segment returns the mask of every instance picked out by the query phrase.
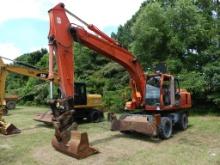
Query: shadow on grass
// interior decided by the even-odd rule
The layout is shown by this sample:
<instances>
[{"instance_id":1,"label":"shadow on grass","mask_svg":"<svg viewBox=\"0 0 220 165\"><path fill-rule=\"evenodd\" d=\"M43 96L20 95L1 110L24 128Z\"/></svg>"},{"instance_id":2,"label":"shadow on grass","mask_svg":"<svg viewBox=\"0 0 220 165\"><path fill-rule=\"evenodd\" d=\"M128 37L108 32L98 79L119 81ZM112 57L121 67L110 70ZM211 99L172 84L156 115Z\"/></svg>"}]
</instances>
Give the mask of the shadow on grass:
<instances>
[{"instance_id":1,"label":"shadow on grass","mask_svg":"<svg viewBox=\"0 0 220 165\"><path fill-rule=\"evenodd\" d=\"M104 138L92 141L91 144L94 145L100 144L102 143L106 143L106 142L114 140L118 138L131 139L139 140L152 143L157 144L161 143L166 140L163 140L158 137L154 137L146 135L139 133L133 132L129 132L131 133L123 133L114 135ZM178 134L183 132L184 131L179 129L175 127L174 127L173 131L173 135L178 135ZM190 129L194 126L191 124L189 124L187 129L187 130L185 130L186 132L189 128ZM172 140L172 136L171 138L167 139L168 140Z\"/></svg>"},{"instance_id":2,"label":"shadow on grass","mask_svg":"<svg viewBox=\"0 0 220 165\"><path fill-rule=\"evenodd\" d=\"M39 123L35 126L38 128L45 128L54 129L53 125L51 124Z\"/></svg>"},{"instance_id":3,"label":"shadow on grass","mask_svg":"<svg viewBox=\"0 0 220 165\"><path fill-rule=\"evenodd\" d=\"M11 116L12 115L9 111L8 113L3 115L3 117L6 116Z\"/></svg>"},{"instance_id":4,"label":"shadow on grass","mask_svg":"<svg viewBox=\"0 0 220 165\"><path fill-rule=\"evenodd\" d=\"M16 109L12 109L8 110L8 113L16 111L19 111L25 108L19 107L14 108Z\"/></svg>"},{"instance_id":5,"label":"shadow on grass","mask_svg":"<svg viewBox=\"0 0 220 165\"><path fill-rule=\"evenodd\" d=\"M14 110L17 111L15 110L25 109L22 107L17 107L14 109L11 110L14 111Z\"/></svg>"},{"instance_id":6,"label":"shadow on grass","mask_svg":"<svg viewBox=\"0 0 220 165\"><path fill-rule=\"evenodd\" d=\"M158 138L149 136L142 134L133 132L131 133L125 134L124 132L123 134L121 133L122 134L113 135L109 137L104 138L92 141L91 144L91 145L95 145L105 143L119 138L130 139L141 140L147 142L155 143L157 144L161 142L162 140Z\"/></svg>"},{"instance_id":7,"label":"shadow on grass","mask_svg":"<svg viewBox=\"0 0 220 165\"><path fill-rule=\"evenodd\" d=\"M191 124L189 124L187 129L186 130L182 130L175 126L173 128L173 135L177 135L182 133L188 130L189 129L193 128L193 125Z\"/></svg>"},{"instance_id":8,"label":"shadow on grass","mask_svg":"<svg viewBox=\"0 0 220 165\"><path fill-rule=\"evenodd\" d=\"M15 108L17 109L12 109L8 110L8 113L3 115L4 116L9 116L13 115L13 113L18 111L23 108Z\"/></svg>"}]
</instances>

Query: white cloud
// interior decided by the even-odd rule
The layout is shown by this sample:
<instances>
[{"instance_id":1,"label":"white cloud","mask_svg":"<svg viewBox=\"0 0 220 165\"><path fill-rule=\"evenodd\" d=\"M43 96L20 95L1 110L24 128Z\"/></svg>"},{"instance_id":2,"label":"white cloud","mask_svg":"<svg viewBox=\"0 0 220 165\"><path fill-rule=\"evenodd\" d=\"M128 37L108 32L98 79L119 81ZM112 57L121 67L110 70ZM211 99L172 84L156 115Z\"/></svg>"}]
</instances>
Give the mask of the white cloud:
<instances>
[{"instance_id":1,"label":"white cloud","mask_svg":"<svg viewBox=\"0 0 220 165\"><path fill-rule=\"evenodd\" d=\"M90 24L94 24L95 25L102 30L106 27L116 27L120 25L120 24L124 24L127 20L131 18L134 13L138 10L141 4L144 0L110 0L112 1L104 0L62 0L66 8L77 15L84 20ZM0 20L0 24L4 24L4 21L22 18L29 18L38 19L49 20L48 14L48 10L53 7L61 1L59 0L21 0L17 1L13 0L1 0ZM0 43L0 55L8 57L13 59L22 54L26 52L20 48L20 49L14 45L17 44L12 41L14 44L8 43ZM35 50L37 46L33 46L30 50ZM72 18L70 22L73 22ZM28 35L23 37L29 37ZM48 47L46 45L42 47ZM14 26L16 27L16 23Z\"/></svg>"},{"instance_id":2,"label":"white cloud","mask_svg":"<svg viewBox=\"0 0 220 165\"><path fill-rule=\"evenodd\" d=\"M0 21L1 23L8 20L12 19L25 18L37 18L41 19L45 18L45 15L47 14L42 13L42 0L22 0L18 1L12 0L3 0L5 1L1 1L0 19Z\"/></svg>"},{"instance_id":3,"label":"white cloud","mask_svg":"<svg viewBox=\"0 0 220 165\"><path fill-rule=\"evenodd\" d=\"M66 7L68 9L78 15L78 16L86 21L95 25L98 27L102 28L106 26L117 26L121 24L124 24L127 20L131 18L131 17L139 8L143 0L113 0L109 1L99 0L94 0L90 1L86 0L73 0L72 2L68 1L67 0Z\"/></svg>"},{"instance_id":4,"label":"white cloud","mask_svg":"<svg viewBox=\"0 0 220 165\"><path fill-rule=\"evenodd\" d=\"M21 50L14 45L10 43L3 43L5 44L0 44L0 56L5 57L10 59L14 59L20 55L21 54ZM8 63L11 61L5 60L3 58L4 62Z\"/></svg>"},{"instance_id":5,"label":"white cloud","mask_svg":"<svg viewBox=\"0 0 220 165\"><path fill-rule=\"evenodd\" d=\"M144 0L113 0L109 1L99 0L91 0L93 1L85 0L63 0L67 9L68 9L89 23L91 23L101 28L108 26L117 26L120 24L124 24L139 8L141 4ZM48 19L47 11L54 6L60 2L60 0L23 0L17 1L13 0L1 1L0 19L0 23L7 20L17 18L29 18Z\"/></svg>"}]
</instances>

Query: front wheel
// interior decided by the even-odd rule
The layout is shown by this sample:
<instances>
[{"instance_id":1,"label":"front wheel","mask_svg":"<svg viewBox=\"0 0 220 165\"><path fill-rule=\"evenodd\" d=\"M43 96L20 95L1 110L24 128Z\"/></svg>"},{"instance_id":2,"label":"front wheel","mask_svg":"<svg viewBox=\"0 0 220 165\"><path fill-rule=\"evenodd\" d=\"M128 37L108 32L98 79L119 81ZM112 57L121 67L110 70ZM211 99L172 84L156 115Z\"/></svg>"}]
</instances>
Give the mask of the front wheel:
<instances>
[{"instance_id":1,"label":"front wheel","mask_svg":"<svg viewBox=\"0 0 220 165\"><path fill-rule=\"evenodd\" d=\"M162 139L167 139L171 137L173 129L172 122L172 120L170 118L166 117L162 117L161 120L161 122L159 126L159 137Z\"/></svg>"}]
</instances>

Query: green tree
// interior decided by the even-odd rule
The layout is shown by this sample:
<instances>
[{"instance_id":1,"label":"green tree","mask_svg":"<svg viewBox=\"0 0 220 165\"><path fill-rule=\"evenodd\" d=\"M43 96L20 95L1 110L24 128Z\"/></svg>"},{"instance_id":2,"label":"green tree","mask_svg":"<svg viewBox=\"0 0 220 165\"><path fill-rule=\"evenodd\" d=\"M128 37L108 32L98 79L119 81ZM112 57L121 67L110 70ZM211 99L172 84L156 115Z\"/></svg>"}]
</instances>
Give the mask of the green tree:
<instances>
[{"instance_id":1,"label":"green tree","mask_svg":"<svg viewBox=\"0 0 220 165\"><path fill-rule=\"evenodd\" d=\"M140 13L135 23L133 24L132 29L132 34L134 37L134 42L130 45L132 45L132 50L144 67L148 67L153 65L152 64L155 60L157 61L161 61L165 60L168 54L167 53L167 41L168 39L166 34L167 34L167 22L165 14L165 10L163 9L159 3L155 2L156 3L151 3L144 7Z\"/></svg>"}]
</instances>

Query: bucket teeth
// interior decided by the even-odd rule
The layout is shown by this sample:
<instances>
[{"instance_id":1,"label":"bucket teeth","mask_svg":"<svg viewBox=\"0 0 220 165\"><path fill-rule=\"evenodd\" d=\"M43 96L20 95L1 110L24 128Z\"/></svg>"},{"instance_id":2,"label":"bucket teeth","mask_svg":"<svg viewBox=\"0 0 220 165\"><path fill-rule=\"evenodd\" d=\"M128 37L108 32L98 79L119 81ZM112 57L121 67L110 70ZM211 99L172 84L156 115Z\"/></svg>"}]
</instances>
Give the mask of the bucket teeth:
<instances>
[{"instance_id":1,"label":"bucket teeth","mask_svg":"<svg viewBox=\"0 0 220 165\"><path fill-rule=\"evenodd\" d=\"M45 124L49 125L53 125L53 116L51 112L49 111L50 112L41 113L35 116L34 120L45 123Z\"/></svg>"},{"instance_id":2,"label":"bucket teeth","mask_svg":"<svg viewBox=\"0 0 220 165\"><path fill-rule=\"evenodd\" d=\"M81 133L77 131L71 131L71 136L70 140L66 143L65 143L62 141L58 141L56 137L55 136L52 140L52 144L53 146L56 150L73 157L78 159L82 159L94 154L98 153L99 151L89 145L89 142L87 133Z\"/></svg>"},{"instance_id":3,"label":"bucket teeth","mask_svg":"<svg viewBox=\"0 0 220 165\"><path fill-rule=\"evenodd\" d=\"M3 134L8 135L21 133L21 130L16 127L14 126L16 125L10 124L9 124L5 127L7 128L4 128Z\"/></svg>"}]
</instances>

